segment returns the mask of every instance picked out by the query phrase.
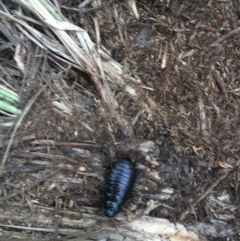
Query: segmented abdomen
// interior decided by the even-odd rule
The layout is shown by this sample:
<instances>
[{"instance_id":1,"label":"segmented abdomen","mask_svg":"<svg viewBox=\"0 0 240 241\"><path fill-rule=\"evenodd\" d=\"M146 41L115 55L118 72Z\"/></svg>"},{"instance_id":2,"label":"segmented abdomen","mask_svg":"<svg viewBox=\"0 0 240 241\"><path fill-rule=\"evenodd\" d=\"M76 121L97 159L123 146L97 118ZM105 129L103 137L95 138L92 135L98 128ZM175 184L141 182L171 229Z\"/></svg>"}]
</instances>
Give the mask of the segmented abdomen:
<instances>
[{"instance_id":1,"label":"segmented abdomen","mask_svg":"<svg viewBox=\"0 0 240 241\"><path fill-rule=\"evenodd\" d=\"M135 180L136 172L135 163L133 163L131 159L127 157L126 157L119 159L113 163L111 168L106 175L105 182L106 182L105 213L107 216L112 217L118 212L121 207L126 201L132 189Z\"/></svg>"}]
</instances>

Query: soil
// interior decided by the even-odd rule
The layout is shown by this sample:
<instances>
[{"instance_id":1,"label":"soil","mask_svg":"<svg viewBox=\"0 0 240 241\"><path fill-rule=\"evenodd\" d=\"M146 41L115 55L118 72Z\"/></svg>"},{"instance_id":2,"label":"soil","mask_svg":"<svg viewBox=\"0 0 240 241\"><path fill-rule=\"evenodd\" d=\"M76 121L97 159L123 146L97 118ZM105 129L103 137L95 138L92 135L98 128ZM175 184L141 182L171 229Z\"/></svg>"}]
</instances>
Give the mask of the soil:
<instances>
[{"instance_id":1,"label":"soil","mask_svg":"<svg viewBox=\"0 0 240 241\"><path fill-rule=\"evenodd\" d=\"M83 1L59 1L63 14L75 24L88 31L93 41L97 41L92 17L97 17L99 26L101 41L114 59L123 65L125 72L133 76L138 76L141 81L142 101L133 100L120 88L114 88L114 94L120 106L118 110L126 119L134 132L129 136L116 120L109 113L108 107L91 81L88 75L73 68L69 71L61 70L55 61L36 60L37 64L28 68L37 69L32 76L22 79L21 73L10 76L9 83L17 89L22 99L22 107L26 106L30 98L42 87L46 80L41 79L43 71L48 85L27 114L16 134L1 177L0 194L5 210L18 210L29 205L30 201L40 207L48 207L57 210L78 211L84 208L88 208L97 215L104 215L103 199L104 181L104 174L111 163L121 156L129 156L137 165L138 176L133 193L121 212L136 213L146 209L151 200L159 204L149 212L150 216L165 218L175 222L179 221L188 226L196 226L203 223L219 229L215 234L199 227L199 231L210 240L239 240L240 217L239 208L240 195L239 186L240 130L240 47L239 39L240 7L238 0L220 1L201 0L197 1L184 0L154 1L137 1L137 8L140 16L137 20L128 8L126 2L103 0L101 7L82 13L65 7L76 7ZM1 130L3 138L0 152L3 156L11 135L11 130L5 128ZM0 52L2 66L7 67L13 60L13 52ZM67 100L72 115L65 113L54 105L53 101ZM157 104L156 108L152 109L146 104L149 96ZM120 16L117 22L113 15L115 9ZM25 221L14 220L16 225ZM6 79L7 73L3 73L1 77Z\"/></svg>"}]
</instances>

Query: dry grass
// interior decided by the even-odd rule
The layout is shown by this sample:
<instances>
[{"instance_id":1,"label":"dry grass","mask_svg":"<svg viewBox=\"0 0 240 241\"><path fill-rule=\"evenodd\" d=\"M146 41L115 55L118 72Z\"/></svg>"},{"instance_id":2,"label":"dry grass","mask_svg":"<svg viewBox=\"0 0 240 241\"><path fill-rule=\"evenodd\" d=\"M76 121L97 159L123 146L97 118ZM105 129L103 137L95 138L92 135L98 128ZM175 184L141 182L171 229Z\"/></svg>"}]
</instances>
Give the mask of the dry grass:
<instances>
[{"instance_id":1,"label":"dry grass","mask_svg":"<svg viewBox=\"0 0 240 241\"><path fill-rule=\"evenodd\" d=\"M239 199L240 121L239 40L239 3L235 1L200 1L193 5L191 1L172 1L168 4L156 2L127 0L122 2L102 0L70 1L19 0L15 1L0 1L0 62L0 82L21 96L22 114L17 118L13 116L7 121L14 126L1 126L1 172L0 199L2 236L7 237L14 235L17 239L68 240L107 239L120 240L124 237L128 240L153 240L153 233L160 241L159 235L164 235L171 240L205 240L204 236L211 240L237 240L240 227L238 205ZM137 164L139 175L131 200L113 221L103 216L102 193L105 168L118 156L130 155ZM159 222L168 227L172 234L159 232ZM177 227L167 220L181 221ZM148 229L149 225L158 227L153 230ZM146 227L139 232L136 226ZM196 235L188 230L202 234Z\"/></svg>"}]
</instances>

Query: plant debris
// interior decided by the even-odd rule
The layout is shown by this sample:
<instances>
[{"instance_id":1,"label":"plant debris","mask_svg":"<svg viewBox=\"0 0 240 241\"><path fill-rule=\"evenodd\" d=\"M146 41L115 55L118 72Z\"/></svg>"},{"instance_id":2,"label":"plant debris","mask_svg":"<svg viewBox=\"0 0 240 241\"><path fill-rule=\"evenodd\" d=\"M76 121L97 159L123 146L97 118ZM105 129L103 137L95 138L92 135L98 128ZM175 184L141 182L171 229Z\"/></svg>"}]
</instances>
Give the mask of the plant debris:
<instances>
[{"instance_id":1,"label":"plant debris","mask_svg":"<svg viewBox=\"0 0 240 241\"><path fill-rule=\"evenodd\" d=\"M154 0L150 1L81 0L72 1L58 0L23 0L9 1L1 0L0 8L0 85L14 92L15 99L1 95L6 102L17 108L10 111L14 116L1 115L0 136L1 165L0 170L0 202L1 238L8 241L15 237L24 240L150 240L207 240L211 241L228 240L239 241L240 219L239 204L240 118L240 60L239 45L240 3L235 0L226 1ZM106 169L113 161L122 156L128 156L136 163L137 173L136 184L128 201L122 210L112 219L105 217L103 204L104 176ZM159 229L162 224L165 230Z\"/></svg>"}]
</instances>

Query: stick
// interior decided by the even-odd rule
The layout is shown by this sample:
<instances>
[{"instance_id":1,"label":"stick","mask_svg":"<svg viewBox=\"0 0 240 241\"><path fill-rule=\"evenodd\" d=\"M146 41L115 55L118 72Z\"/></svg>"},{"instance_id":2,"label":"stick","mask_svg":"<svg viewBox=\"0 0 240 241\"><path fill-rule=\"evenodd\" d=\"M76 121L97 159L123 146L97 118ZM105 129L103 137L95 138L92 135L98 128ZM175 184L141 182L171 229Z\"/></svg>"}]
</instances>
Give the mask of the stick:
<instances>
[{"instance_id":1,"label":"stick","mask_svg":"<svg viewBox=\"0 0 240 241\"><path fill-rule=\"evenodd\" d=\"M211 185L194 201L190 203L189 208L183 212L180 216L179 221L183 221L193 208L205 198L210 194L213 189L217 187L221 181L222 181L228 176L239 166L240 162L240 159L234 166L233 168L229 170L221 176Z\"/></svg>"},{"instance_id":2,"label":"stick","mask_svg":"<svg viewBox=\"0 0 240 241\"><path fill-rule=\"evenodd\" d=\"M43 91L45 89L46 85L45 85L32 97L24 109L20 117L17 121L11 134L11 136L7 147L1 162L0 173L0 175L3 171L4 165L5 167L6 160L8 156L9 152L11 148L14 137L17 131L20 126L21 123L26 115L29 111L32 106L36 100Z\"/></svg>"}]
</instances>

